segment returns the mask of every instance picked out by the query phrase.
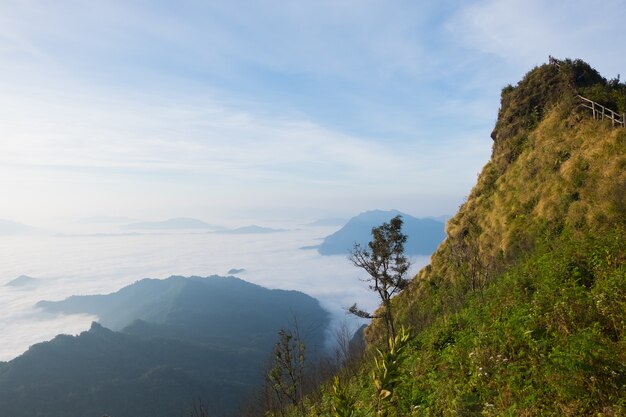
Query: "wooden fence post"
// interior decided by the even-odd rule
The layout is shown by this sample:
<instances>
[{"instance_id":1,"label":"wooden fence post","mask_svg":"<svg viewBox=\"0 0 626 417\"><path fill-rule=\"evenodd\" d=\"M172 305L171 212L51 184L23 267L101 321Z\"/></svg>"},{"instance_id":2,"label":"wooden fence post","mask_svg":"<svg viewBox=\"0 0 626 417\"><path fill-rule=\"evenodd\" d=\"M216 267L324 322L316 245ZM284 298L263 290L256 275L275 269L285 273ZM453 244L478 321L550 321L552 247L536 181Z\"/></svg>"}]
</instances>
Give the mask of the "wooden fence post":
<instances>
[{"instance_id":1,"label":"wooden fence post","mask_svg":"<svg viewBox=\"0 0 626 417\"><path fill-rule=\"evenodd\" d=\"M596 115L595 106L595 102L592 102L592 110L593 118L596 119L597 119Z\"/></svg>"}]
</instances>

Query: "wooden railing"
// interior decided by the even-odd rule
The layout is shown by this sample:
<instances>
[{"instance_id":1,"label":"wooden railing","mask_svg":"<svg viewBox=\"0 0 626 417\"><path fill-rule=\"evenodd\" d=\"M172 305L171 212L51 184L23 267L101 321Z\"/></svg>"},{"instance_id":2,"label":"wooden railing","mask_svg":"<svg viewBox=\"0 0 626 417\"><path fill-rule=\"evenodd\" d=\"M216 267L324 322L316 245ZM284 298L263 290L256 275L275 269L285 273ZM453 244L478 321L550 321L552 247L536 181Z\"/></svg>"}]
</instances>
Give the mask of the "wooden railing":
<instances>
[{"instance_id":1,"label":"wooden railing","mask_svg":"<svg viewBox=\"0 0 626 417\"><path fill-rule=\"evenodd\" d=\"M584 97L580 95L576 96L582 101L581 106L590 109L592 112L594 119L599 120L603 120L606 118L611 120L613 126L622 127L626 127L626 114L621 114L617 113L610 109Z\"/></svg>"}]
</instances>

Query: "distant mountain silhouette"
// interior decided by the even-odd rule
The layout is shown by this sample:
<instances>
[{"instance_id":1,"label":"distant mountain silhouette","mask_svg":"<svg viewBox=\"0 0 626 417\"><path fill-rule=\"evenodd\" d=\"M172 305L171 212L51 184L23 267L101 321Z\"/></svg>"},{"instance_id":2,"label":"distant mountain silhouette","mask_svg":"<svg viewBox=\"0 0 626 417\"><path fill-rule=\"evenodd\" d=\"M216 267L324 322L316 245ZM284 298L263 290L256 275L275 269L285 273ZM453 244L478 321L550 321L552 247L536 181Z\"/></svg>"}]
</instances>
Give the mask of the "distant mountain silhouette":
<instances>
[{"instance_id":1,"label":"distant mountain silhouette","mask_svg":"<svg viewBox=\"0 0 626 417\"><path fill-rule=\"evenodd\" d=\"M140 328L142 332L150 326L156 326L162 331L171 332L186 338L214 343L222 338L246 345L252 339L270 344L275 338L274 330L276 321L290 320L293 315L302 316L301 321L320 320L325 314L316 299L296 291L271 290L234 277L222 277L214 275L209 277L192 277L172 276L164 280L154 279L143 279L112 294L102 295L73 296L61 301L40 301L37 306L51 313L96 315L103 326L119 331L132 324L133 332ZM147 323L137 326L137 320Z\"/></svg>"},{"instance_id":2,"label":"distant mountain silhouette","mask_svg":"<svg viewBox=\"0 0 626 417\"><path fill-rule=\"evenodd\" d=\"M5 286L16 287L21 287L32 286L36 284L37 283L37 279L31 277L26 275L21 275L16 278L12 280L5 284Z\"/></svg>"},{"instance_id":3,"label":"distant mountain silhouette","mask_svg":"<svg viewBox=\"0 0 626 417\"><path fill-rule=\"evenodd\" d=\"M138 222L138 219L129 217L107 216L90 216L92 217L87 217L77 220L77 223L84 224L116 224L114 223L120 224L125 223Z\"/></svg>"},{"instance_id":4,"label":"distant mountain silhouette","mask_svg":"<svg viewBox=\"0 0 626 417\"><path fill-rule=\"evenodd\" d=\"M299 249L304 250L315 250L319 249L320 245L320 244L316 245L309 245L300 247Z\"/></svg>"},{"instance_id":5,"label":"distant mountain silhouette","mask_svg":"<svg viewBox=\"0 0 626 417\"><path fill-rule=\"evenodd\" d=\"M23 355L7 363L0 364L0 415L15 417L46 415L61 417L79 416L154 417L189 415L189 407L198 400L210 405L213 415L230 415L261 382L268 358L281 328L289 328L296 317L301 333L306 336L309 359L314 361L314 352L321 352L325 330L330 319L317 300L297 291L271 290L231 277L187 277L173 276L164 280L144 279L109 295L74 296L60 302L39 302L39 307L53 313L83 313L96 314L116 332L94 322L90 330L75 336L59 335L51 341L34 345Z\"/></svg>"},{"instance_id":6,"label":"distant mountain silhouette","mask_svg":"<svg viewBox=\"0 0 626 417\"><path fill-rule=\"evenodd\" d=\"M349 219L341 218L323 218L314 221L305 225L310 226L316 227L319 226L342 226L346 224L348 220Z\"/></svg>"},{"instance_id":7,"label":"distant mountain silhouette","mask_svg":"<svg viewBox=\"0 0 626 417\"><path fill-rule=\"evenodd\" d=\"M238 228L233 229L229 229L219 230L214 233L227 234L257 234L272 233L288 231L285 229L280 229L263 227L255 225L249 225L251 226L246 226Z\"/></svg>"},{"instance_id":8,"label":"distant mountain silhouette","mask_svg":"<svg viewBox=\"0 0 626 417\"><path fill-rule=\"evenodd\" d=\"M204 229L219 230L224 229L220 226L212 225L200 220L192 218L173 218L168 220L149 222L138 222L127 224L122 226L123 229L160 230L192 229Z\"/></svg>"},{"instance_id":9,"label":"distant mountain silhouette","mask_svg":"<svg viewBox=\"0 0 626 417\"><path fill-rule=\"evenodd\" d=\"M452 215L448 214L443 215L426 217L437 221L439 221L445 224L451 217L452 219Z\"/></svg>"},{"instance_id":10,"label":"distant mountain silhouette","mask_svg":"<svg viewBox=\"0 0 626 417\"><path fill-rule=\"evenodd\" d=\"M119 237L138 236L142 236L147 233L131 232L126 232L124 233L90 233L74 234L70 234L60 233L54 234L54 237L63 238L74 238L79 237L77 238L88 237L99 237L103 238L112 237Z\"/></svg>"},{"instance_id":11,"label":"distant mountain silhouette","mask_svg":"<svg viewBox=\"0 0 626 417\"><path fill-rule=\"evenodd\" d=\"M9 220L0 219L0 235L15 235L28 233L33 231L32 227L21 223Z\"/></svg>"},{"instance_id":12,"label":"distant mountain silhouette","mask_svg":"<svg viewBox=\"0 0 626 417\"><path fill-rule=\"evenodd\" d=\"M350 219L341 229L325 238L318 248L319 253L323 255L330 255L347 254L353 247L355 242L366 248L368 243L371 239L371 229L391 220L394 216L401 215L404 222L402 230L408 237L404 252L409 255L430 255L445 238L445 228L444 223L431 219L422 219L414 217L396 210L385 211L375 210L362 213Z\"/></svg>"}]
</instances>

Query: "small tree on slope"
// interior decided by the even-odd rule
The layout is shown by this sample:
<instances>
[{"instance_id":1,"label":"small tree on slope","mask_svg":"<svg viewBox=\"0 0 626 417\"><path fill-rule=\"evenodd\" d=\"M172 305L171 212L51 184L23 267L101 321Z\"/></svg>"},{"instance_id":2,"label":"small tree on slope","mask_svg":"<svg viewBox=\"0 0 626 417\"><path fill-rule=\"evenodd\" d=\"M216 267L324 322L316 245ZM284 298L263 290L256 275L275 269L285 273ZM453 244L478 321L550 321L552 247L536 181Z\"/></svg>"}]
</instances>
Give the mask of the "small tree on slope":
<instances>
[{"instance_id":1,"label":"small tree on slope","mask_svg":"<svg viewBox=\"0 0 626 417\"><path fill-rule=\"evenodd\" d=\"M281 415L284 415L287 406L299 407L303 414L303 382L305 370L305 354L306 348L296 324L294 330L289 330L281 329L278 333L279 339L274 348L273 355L273 366L270 370L267 376L267 381L274 393L278 404L278 409Z\"/></svg>"},{"instance_id":2,"label":"small tree on slope","mask_svg":"<svg viewBox=\"0 0 626 417\"><path fill-rule=\"evenodd\" d=\"M374 316L358 308L355 303L348 311L362 318L380 318L384 319L387 335L387 340L395 338L396 334L391 302L391 298L405 288L408 283L406 276L410 263L404 253L404 248L407 238L401 231L403 223L402 217L398 215L386 223L371 229L372 239L368 245L368 249L364 249L356 242L348 258L354 265L365 270L369 276L365 281L369 282L369 288L379 295L382 307L382 312L380 316Z\"/></svg>"}]
</instances>

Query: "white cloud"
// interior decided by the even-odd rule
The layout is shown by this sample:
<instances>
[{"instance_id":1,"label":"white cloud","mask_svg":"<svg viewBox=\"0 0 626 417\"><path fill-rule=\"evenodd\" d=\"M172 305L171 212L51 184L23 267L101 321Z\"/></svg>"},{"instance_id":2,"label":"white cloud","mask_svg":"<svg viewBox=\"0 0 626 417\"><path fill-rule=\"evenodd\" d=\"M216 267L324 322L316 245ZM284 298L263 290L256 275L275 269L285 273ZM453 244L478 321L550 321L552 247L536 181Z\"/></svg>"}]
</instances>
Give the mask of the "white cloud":
<instances>
[{"instance_id":1,"label":"white cloud","mask_svg":"<svg viewBox=\"0 0 626 417\"><path fill-rule=\"evenodd\" d=\"M476 49L488 54L495 54L524 72L547 61L548 54L560 58L580 58L585 60L609 77L614 75L626 66L626 48L621 40L623 36L623 23L626 18L626 4L621 0L597 1L571 1L561 0L548 2L540 0L486 0L476 2L460 10L448 23L449 30L469 48Z\"/></svg>"},{"instance_id":2,"label":"white cloud","mask_svg":"<svg viewBox=\"0 0 626 417\"><path fill-rule=\"evenodd\" d=\"M132 103L122 97L104 98L100 90L90 97L69 94L61 99L43 96L43 91L32 97L3 94L0 104L6 110L0 115L2 151L0 161L6 165L126 169L145 171L196 172L240 178L294 175L301 180L312 180L320 168L328 170L338 181L352 179L354 175L379 174L378 169L401 163L401 157L379 143L334 132L308 121L263 118L241 111L224 108L205 100L189 99L190 103L167 102L165 98Z\"/></svg>"}]
</instances>

